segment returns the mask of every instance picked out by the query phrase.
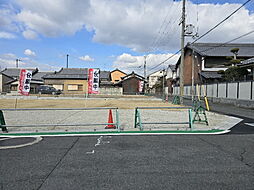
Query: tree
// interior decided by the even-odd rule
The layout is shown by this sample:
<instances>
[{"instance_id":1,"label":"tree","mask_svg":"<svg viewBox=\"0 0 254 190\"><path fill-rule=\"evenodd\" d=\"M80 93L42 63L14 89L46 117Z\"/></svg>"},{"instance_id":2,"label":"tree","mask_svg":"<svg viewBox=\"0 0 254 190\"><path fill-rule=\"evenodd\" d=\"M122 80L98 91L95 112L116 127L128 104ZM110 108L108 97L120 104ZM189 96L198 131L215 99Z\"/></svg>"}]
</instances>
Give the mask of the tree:
<instances>
[{"instance_id":1,"label":"tree","mask_svg":"<svg viewBox=\"0 0 254 190\"><path fill-rule=\"evenodd\" d=\"M229 67L228 69L224 71L222 70L218 71L218 74L221 74L224 80L226 81L230 81L243 80L246 75L248 74L248 70L245 68L243 68L237 67L237 63L238 64L243 60L241 59L237 59L237 55L238 55L239 48L234 48L230 50L234 55L234 57L230 56L227 56L226 59L230 61L227 62L223 64L226 66L230 66Z\"/></svg>"},{"instance_id":2,"label":"tree","mask_svg":"<svg viewBox=\"0 0 254 190\"><path fill-rule=\"evenodd\" d=\"M233 66L230 67L224 72L223 77L226 81L231 81L242 80L244 79L244 75L245 77L248 73L248 70L245 68Z\"/></svg>"},{"instance_id":3,"label":"tree","mask_svg":"<svg viewBox=\"0 0 254 190\"><path fill-rule=\"evenodd\" d=\"M234 54L234 58L236 61L238 53L239 49L240 48L232 48L230 51Z\"/></svg>"}]
</instances>

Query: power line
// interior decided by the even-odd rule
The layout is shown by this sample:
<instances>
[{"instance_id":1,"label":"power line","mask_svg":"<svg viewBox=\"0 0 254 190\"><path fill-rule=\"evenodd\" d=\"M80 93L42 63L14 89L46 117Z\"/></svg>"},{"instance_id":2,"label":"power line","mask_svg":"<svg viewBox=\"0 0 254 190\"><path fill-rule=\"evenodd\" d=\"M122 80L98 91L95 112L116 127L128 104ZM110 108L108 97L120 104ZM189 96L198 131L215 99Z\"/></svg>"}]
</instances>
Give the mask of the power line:
<instances>
[{"instance_id":1,"label":"power line","mask_svg":"<svg viewBox=\"0 0 254 190\"><path fill-rule=\"evenodd\" d=\"M201 36L192 42L191 44L193 44L197 41L199 40L212 31L220 25L227 20L238 11L248 3L253 0L247 0L247 1L234 11L228 16L205 33ZM174 54L160 63L154 67L149 70L154 70L152 69L156 68L164 63L176 55L181 51L181 49L179 50ZM229 41L225 43L223 43L224 45L231 42L241 38L250 34L254 32L252 31L251 31L247 33L234 39Z\"/></svg>"},{"instance_id":2,"label":"power line","mask_svg":"<svg viewBox=\"0 0 254 190\"><path fill-rule=\"evenodd\" d=\"M231 43L232 42L242 38L251 34L254 33L254 30L250 31L233 39L218 45L204 50L200 51L200 53L208 51L214 49L218 48ZM148 70L150 71L158 67L164 63L178 54L181 50L181 49L179 50L175 53L163 61L157 65L153 67L150 69Z\"/></svg>"},{"instance_id":3,"label":"power line","mask_svg":"<svg viewBox=\"0 0 254 190\"><path fill-rule=\"evenodd\" d=\"M178 10L178 8L180 4L181 3L175 4L173 3L171 7L170 6L170 11L168 11L168 13L165 17L162 23L158 32L159 35L156 37L151 46L154 51L156 47L159 46L160 43L162 39L166 38L165 37L173 27L170 28L168 32L166 32L166 31L170 25L171 23L171 26L175 26L174 25L177 20L178 19L174 19L171 17L176 15L178 15L173 13L177 10ZM167 18L169 18L168 22L167 19ZM178 6L175 8L173 7ZM173 20L173 24L172 21L172 19ZM170 13L172 14L169 14Z\"/></svg>"},{"instance_id":4,"label":"power line","mask_svg":"<svg viewBox=\"0 0 254 190\"><path fill-rule=\"evenodd\" d=\"M231 43L232 42L242 38L251 34L254 33L254 30L251 31L246 33L240 36L228 41L213 47L205 49L205 50L200 51L200 53L208 51L214 49L218 48Z\"/></svg>"},{"instance_id":5,"label":"power line","mask_svg":"<svg viewBox=\"0 0 254 190\"><path fill-rule=\"evenodd\" d=\"M149 69L149 71L153 70L163 64L170 59L177 55L181 50L179 50L172 55L163 61L161 62L157 65Z\"/></svg>"},{"instance_id":6,"label":"power line","mask_svg":"<svg viewBox=\"0 0 254 190\"><path fill-rule=\"evenodd\" d=\"M216 28L231 17L233 15L237 12L248 3L253 0L247 0L247 1L234 11L228 16L224 19L209 30L205 33L199 37L190 44L192 44L199 40L205 36Z\"/></svg>"}]
</instances>

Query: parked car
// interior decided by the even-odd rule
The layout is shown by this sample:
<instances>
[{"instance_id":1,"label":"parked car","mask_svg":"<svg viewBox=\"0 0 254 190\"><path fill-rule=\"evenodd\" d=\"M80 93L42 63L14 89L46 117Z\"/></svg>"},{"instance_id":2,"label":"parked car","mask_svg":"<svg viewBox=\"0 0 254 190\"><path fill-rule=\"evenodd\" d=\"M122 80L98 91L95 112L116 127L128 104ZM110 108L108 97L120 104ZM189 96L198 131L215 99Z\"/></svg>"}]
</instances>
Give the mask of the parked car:
<instances>
[{"instance_id":1,"label":"parked car","mask_svg":"<svg viewBox=\"0 0 254 190\"><path fill-rule=\"evenodd\" d=\"M38 91L39 94L48 94L57 95L61 94L61 90L58 90L51 86L44 85L40 85L42 86L39 86Z\"/></svg>"}]
</instances>

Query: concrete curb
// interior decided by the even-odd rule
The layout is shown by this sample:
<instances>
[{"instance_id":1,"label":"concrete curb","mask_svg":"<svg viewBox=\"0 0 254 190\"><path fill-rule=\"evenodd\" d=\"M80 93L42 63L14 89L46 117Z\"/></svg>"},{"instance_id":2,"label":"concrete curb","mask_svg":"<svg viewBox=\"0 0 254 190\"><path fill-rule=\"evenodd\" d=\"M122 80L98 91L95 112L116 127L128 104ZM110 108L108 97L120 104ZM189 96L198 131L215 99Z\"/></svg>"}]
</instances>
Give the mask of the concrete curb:
<instances>
[{"instance_id":1,"label":"concrete curb","mask_svg":"<svg viewBox=\"0 0 254 190\"><path fill-rule=\"evenodd\" d=\"M0 134L0 137L11 137L15 136L30 137L43 137L60 136L58 137L65 136L117 136L144 135L216 135L225 134L230 132L230 130L219 130L215 129L217 130L199 131L122 131L98 132L52 132L24 133L10 133L8 134L4 133Z\"/></svg>"}]
</instances>

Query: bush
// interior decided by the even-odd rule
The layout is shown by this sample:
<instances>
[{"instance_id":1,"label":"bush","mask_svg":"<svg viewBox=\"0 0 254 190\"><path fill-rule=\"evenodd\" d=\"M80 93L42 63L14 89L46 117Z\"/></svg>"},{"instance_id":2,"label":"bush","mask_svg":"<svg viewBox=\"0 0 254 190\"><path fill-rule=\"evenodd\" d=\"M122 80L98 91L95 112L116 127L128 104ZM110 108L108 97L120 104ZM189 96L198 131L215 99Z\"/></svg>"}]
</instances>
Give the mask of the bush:
<instances>
[{"instance_id":1,"label":"bush","mask_svg":"<svg viewBox=\"0 0 254 190\"><path fill-rule=\"evenodd\" d=\"M244 75L245 77L248 73L248 70L245 68L237 67L231 66L233 67L230 67L225 71L224 76L225 80L228 81L242 80L244 79Z\"/></svg>"}]
</instances>

